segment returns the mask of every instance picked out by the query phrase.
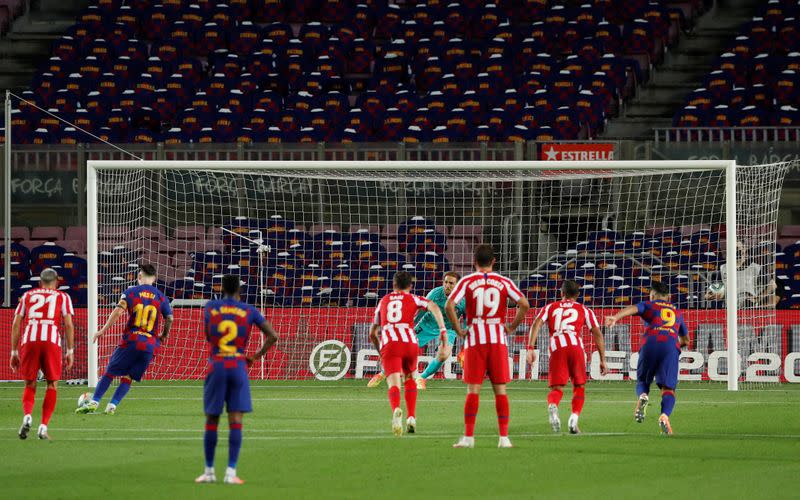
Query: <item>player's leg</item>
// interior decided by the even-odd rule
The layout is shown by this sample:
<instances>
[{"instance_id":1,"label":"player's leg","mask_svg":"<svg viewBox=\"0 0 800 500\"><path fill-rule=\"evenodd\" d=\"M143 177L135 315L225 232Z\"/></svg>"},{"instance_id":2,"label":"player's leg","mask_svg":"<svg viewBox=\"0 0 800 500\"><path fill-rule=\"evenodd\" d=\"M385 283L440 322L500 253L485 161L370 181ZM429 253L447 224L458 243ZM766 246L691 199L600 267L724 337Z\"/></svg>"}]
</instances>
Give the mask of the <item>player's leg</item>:
<instances>
[{"instance_id":1,"label":"player's leg","mask_svg":"<svg viewBox=\"0 0 800 500\"><path fill-rule=\"evenodd\" d=\"M465 430L463 435L458 442L452 445L457 448L470 448L474 447L474 430L479 407L479 397L484 377L485 377L487 364L486 351L482 346L473 346L466 350L465 357L465 363L463 380L467 385L467 392L464 409L464 424Z\"/></svg>"},{"instance_id":2,"label":"player's leg","mask_svg":"<svg viewBox=\"0 0 800 500\"><path fill-rule=\"evenodd\" d=\"M654 377L653 364L653 350L644 344L640 350L637 365L637 382L636 386L637 402L634 409L634 417L636 422L641 423L645 420L647 406L649 405L649 391Z\"/></svg>"},{"instance_id":3,"label":"player's leg","mask_svg":"<svg viewBox=\"0 0 800 500\"><path fill-rule=\"evenodd\" d=\"M418 383L419 388L423 390L425 389L425 381L432 376L441 368L442 364L435 355L434 358L427 364L426 368L418 378L421 383ZM438 332L434 335L429 335L421 332L417 332L417 335L420 349L424 348L438 337L439 333Z\"/></svg>"},{"instance_id":4,"label":"player's leg","mask_svg":"<svg viewBox=\"0 0 800 500\"><path fill-rule=\"evenodd\" d=\"M510 416L509 400L506 391L506 385L510 380L510 374L508 353L506 345L490 347L490 361L488 365L488 374L489 378L492 383L495 396L495 402L499 436L498 447L503 448L512 448L508 435Z\"/></svg>"},{"instance_id":5,"label":"player's leg","mask_svg":"<svg viewBox=\"0 0 800 500\"><path fill-rule=\"evenodd\" d=\"M133 378L129 375L127 376L120 377L119 384L112 397L111 401L107 405L104 414L111 415L115 414L117 407L130 390Z\"/></svg>"},{"instance_id":6,"label":"player's leg","mask_svg":"<svg viewBox=\"0 0 800 500\"><path fill-rule=\"evenodd\" d=\"M90 413L96 411L103 397L110 387L115 377L126 375L130 367L130 359L132 355L128 348L125 348L117 346L112 354L103 376L99 379L91 400L87 402L82 406L76 409L76 413Z\"/></svg>"},{"instance_id":7,"label":"player's leg","mask_svg":"<svg viewBox=\"0 0 800 500\"><path fill-rule=\"evenodd\" d=\"M229 458L224 480L225 484L244 484L244 481L239 478L236 471L240 449L242 444L242 415L252 411L252 404L249 381L245 361L241 360L235 369L227 369L227 388L226 401L229 420Z\"/></svg>"},{"instance_id":8,"label":"player's leg","mask_svg":"<svg viewBox=\"0 0 800 500\"><path fill-rule=\"evenodd\" d=\"M661 391L661 413L659 419L659 424L662 434L669 435L673 433L670 421L670 417L676 403L675 392L678 383L679 361L680 351L670 346L666 346L662 349L664 353L659 365L659 369L656 375L656 381Z\"/></svg>"},{"instance_id":9,"label":"player's leg","mask_svg":"<svg viewBox=\"0 0 800 500\"><path fill-rule=\"evenodd\" d=\"M403 384L403 378L401 366L402 363L401 358L393 356L386 359L385 368L388 372L385 379L388 387L387 394L392 414L392 431L395 436L402 437L403 429L403 412L401 406L401 387Z\"/></svg>"},{"instance_id":10,"label":"player's leg","mask_svg":"<svg viewBox=\"0 0 800 500\"><path fill-rule=\"evenodd\" d=\"M47 382L47 387L43 401L41 422L37 434L38 438L45 440L49 439L48 430L48 426L56 405L57 399L57 383L62 374L62 352L60 347L54 344L46 344L42 346L40 365L41 369Z\"/></svg>"},{"instance_id":11,"label":"player's leg","mask_svg":"<svg viewBox=\"0 0 800 500\"><path fill-rule=\"evenodd\" d=\"M230 412L228 413L229 427L229 457L228 466L226 470L224 481L227 484L245 484L238 476L236 470L238 463L238 459L241 448L242 440L242 435L243 413L234 411Z\"/></svg>"},{"instance_id":12,"label":"player's leg","mask_svg":"<svg viewBox=\"0 0 800 500\"><path fill-rule=\"evenodd\" d=\"M403 359L404 398L405 399L407 416L406 421L406 432L411 433L415 433L416 429L416 408L418 387L414 376L417 370L418 362L418 349L416 345L411 344L407 346L407 352Z\"/></svg>"},{"instance_id":13,"label":"player's leg","mask_svg":"<svg viewBox=\"0 0 800 500\"><path fill-rule=\"evenodd\" d=\"M561 433L561 424L558 407L563 396L563 390L569 379L569 374L567 366L566 349L558 349L551 353L549 365L548 378L548 384L550 388L547 398L548 419L552 429L556 433Z\"/></svg>"},{"instance_id":14,"label":"player's leg","mask_svg":"<svg viewBox=\"0 0 800 500\"><path fill-rule=\"evenodd\" d=\"M203 400L204 406L204 412L206 416L204 438L204 446L205 468L203 473L194 480L198 483L211 483L216 482L214 464L215 450L217 445L219 417L223 411L227 388L225 371L221 362L213 362L204 382Z\"/></svg>"},{"instance_id":15,"label":"player's leg","mask_svg":"<svg viewBox=\"0 0 800 500\"><path fill-rule=\"evenodd\" d=\"M568 421L568 429L571 434L579 434L578 420L584 405L585 399L586 365L585 351L580 347L569 347L569 353L568 366L570 378L573 384L572 411L571 415Z\"/></svg>"},{"instance_id":16,"label":"player's leg","mask_svg":"<svg viewBox=\"0 0 800 500\"><path fill-rule=\"evenodd\" d=\"M40 425L38 429L37 435L39 439L45 440L49 440L48 428L49 422L55 409L57 400L57 380L48 380L45 395L42 406L42 416Z\"/></svg>"},{"instance_id":17,"label":"player's leg","mask_svg":"<svg viewBox=\"0 0 800 500\"><path fill-rule=\"evenodd\" d=\"M439 355L442 345L437 345L437 355L427 366L425 370L420 377L423 381L423 385L419 388L424 390L424 381L434 376L441 368L450 356L446 356L443 360ZM448 330L447 336L450 347L450 355L452 352L452 347L455 342L456 335L454 331Z\"/></svg>"},{"instance_id":18,"label":"player's leg","mask_svg":"<svg viewBox=\"0 0 800 500\"><path fill-rule=\"evenodd\" d=\"M117 407L130 390L132 381L140 381L142 378L153 358L153 353L146 351L138 351L132 356L135 358L131 364L127 374L121 377L117 388L114 393L110 402L105 409L105 413L111 415L115 414Z\"/></svg>"},{"instance_id":19,"label":"player's leg","mask_svg":"<svg viewBox=\"0 0 800 500\"><path fill-rule=\"evenodd\" d=\"M40 368L40 353L41 343L37 342L29 342L21 346L20 351L20 361L19 372L21 377L25 382L22 397L23 420L18 433L19 439L26 439L31 428L32 424L32 412L34 407L38 373Z\"/></svg>"},{"instance_id":20,"label":"player's leg","mask_svg":"<svg viewBox=\"0 0 800 500\"><path fill-rule=\"evenodd\" d=\"M205 468L203 474L195 479L195 483L211 483L216 482L214 463L215 452L218 439L218 433L219 415L208 415L207 413L206 417L203 444L204 443Z\"/></svg>"},{"instance_id":21,"label":"player's leg","mask_svg":"<svg viewBox=\"0 0 800 500\"><path fill-rule=\"evenodd\" d=\"M25 385L23 391L22 401L23 415L23 421L18 433L20 439L26 439L32 427L32 413L35 402L35 397L37 382L35 378L31 380L25 380Z\"/></svg>"}]
</instances>

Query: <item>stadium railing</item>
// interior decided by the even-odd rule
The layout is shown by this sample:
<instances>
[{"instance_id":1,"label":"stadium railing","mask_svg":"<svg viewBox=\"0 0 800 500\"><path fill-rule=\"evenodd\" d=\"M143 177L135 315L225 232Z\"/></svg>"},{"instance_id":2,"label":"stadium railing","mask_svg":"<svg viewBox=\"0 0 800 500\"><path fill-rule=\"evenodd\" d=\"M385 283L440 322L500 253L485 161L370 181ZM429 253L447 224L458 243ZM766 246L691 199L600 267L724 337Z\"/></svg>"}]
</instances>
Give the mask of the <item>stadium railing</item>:
<instances>
[{"instance_id":1,"label":"stadium railing","mask_svg":"<svg viewBox=\"0 0 800 500\"><path fill-rule=\"evenodd\" d=\"M800 142L800 127L732 127L728 128L710 127L672 127L668 128L654 128L654 142L658 144L664 142L687 142L691 143L706 142L745 142L749 143L778 141L783 142Z\"/></svg>"}]
</instances>

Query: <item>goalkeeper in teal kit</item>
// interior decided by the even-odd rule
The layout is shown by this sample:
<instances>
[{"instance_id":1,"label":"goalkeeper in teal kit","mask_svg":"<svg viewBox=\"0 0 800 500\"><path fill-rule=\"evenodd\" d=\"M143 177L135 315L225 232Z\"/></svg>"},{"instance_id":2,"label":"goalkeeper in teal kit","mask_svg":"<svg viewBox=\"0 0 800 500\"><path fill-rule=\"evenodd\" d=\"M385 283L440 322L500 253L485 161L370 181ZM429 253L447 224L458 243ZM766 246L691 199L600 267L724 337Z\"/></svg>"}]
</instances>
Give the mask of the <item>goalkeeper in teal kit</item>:
<instances>
[{"instance_id":1,"label":"goalkeeper in teal kit","mask_svg":"<svg viewBox=\"0 0 800 500\"><path fill-rule=\"evenodd\" d=\"M426 311L420 311L415 320L415 329L420 349L432 341L439 339L439 329L433 316ZM450 294L461 277L455 272L446 272L443 278L443 285L433 289L425 298L443 308ZM419 389L424 390L426 385L426 380L436 374L450 355L449 350L445 350L440 347L437 356L429 363L425 370L417 379L417 385ZM445 317L445 326L447 330L448 341L450 346L454 345L456 334L449 319ZM377 387L385 378L381 371L369 380L368 387ZM465 316L465 303L463 299L456 307L457 314L460 318Z\"/></svg>"}]
</instances>

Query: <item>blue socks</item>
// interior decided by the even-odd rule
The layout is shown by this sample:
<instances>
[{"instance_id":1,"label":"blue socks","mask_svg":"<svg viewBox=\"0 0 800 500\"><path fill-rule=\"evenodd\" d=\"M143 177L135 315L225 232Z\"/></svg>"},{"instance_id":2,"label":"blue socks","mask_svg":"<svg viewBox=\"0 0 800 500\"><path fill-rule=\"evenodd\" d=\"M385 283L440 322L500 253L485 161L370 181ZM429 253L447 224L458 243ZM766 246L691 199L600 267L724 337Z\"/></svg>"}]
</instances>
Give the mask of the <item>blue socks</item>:
<instances>
[{"instance_id":1,"label":"blue socks","mask_svg":"<svg viewBox=\"0 0 800 500\"><path fill-rule=\"evenodd\" d=\"M442 367L443 363L438 360L439 359L434 358L427 366L423 373L421 375L422 378L427 379L435 375L438 370Z\"/></svg>"},{"instance_id":2,"label":"blue socks","mask_svg":"<svg viewBox=\"0 0 800 500\"><path fill-rule=\"evenodd\" d=\"M96 387L92 398L95 402L99 403L106 392L109 388L113 380L113 376L106 373L100 379Z\"/></svg>"},{"instance_id":3,"label":"blue socks","mask_svg":"<svg viewBox=\"0 0 800 500\"><path fill-rule=\"evenodd\" d=\"M218 423L213 423L208 419L205 426L204 441L205 462L206 468L213 468L215 451L218 439ZM229 424L229 458L228 467L232 469L236 468L241 447L242 441L242 423Z\"/></svg>"},{"instance_id":4,"label":"blue socks","mask_svg":"<svg viewBox=\"0 0 800 500\"><path fill-rule=\"evenodd\" d=\"M127 377L123 377L120 379L120 383L113 395L111 401L114 406L118 405L128 392L130 389L132 380Z\"/></svg>"},{"instance_id":5,"label":"blue socks","mask_svg":"<svg viewBox=\"0 0 800 500\"><path fill-rule=\"evenodd\" d=\"M676 399L674 391L670 390L666 390L662 393L661 408L661 413L670 416L670 415L674 408Z\"/></svg>"},{"instance_id":6,"label":"blue socks","mask_svg":"<svg viewBox=\"0 0 800 500\"><path fill-rule=\"evenodd\" d=\"M648 385L643 382L637 382L636 387L636 392L637 398L642 394L649 394L649 389L650 389L649 385Z\"/></svg>"},{"instance_id":7,"label":"blue socks","mask_svg":"<svg viewBox=\"0 0 800 500\"><path fill-rule=\"evenodd\" d=\"M218 423L211 423L207 421L205 428L204 439L205 462L207 468L212 468L214 464L215 449L217 444L217 433Z\"/></svg>"},{"instance_id":8,"label":"blue socks","mask_svg":"<svg viewBox=\"0 0 800 500\"><path fill-rule=\"evenodd\" d=\"M228 467L234 469L236 468L239 454L242 442L242 423L234 423L230 424L229 441L229 458Z\"/></svg>"}]
</instances>

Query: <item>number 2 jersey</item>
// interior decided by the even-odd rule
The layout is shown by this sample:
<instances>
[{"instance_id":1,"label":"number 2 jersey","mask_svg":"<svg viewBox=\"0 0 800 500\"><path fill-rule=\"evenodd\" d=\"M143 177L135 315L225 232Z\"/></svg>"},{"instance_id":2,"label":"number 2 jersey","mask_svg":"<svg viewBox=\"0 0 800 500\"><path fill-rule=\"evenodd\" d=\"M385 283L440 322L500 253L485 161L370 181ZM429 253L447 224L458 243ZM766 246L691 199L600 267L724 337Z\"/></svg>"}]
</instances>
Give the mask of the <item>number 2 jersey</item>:
<instances>
[{"instance_id":1,"label":"number 2 jersey","mask_svg":"<svg viewBox=\"0 0 800 500\"><path fill-rule=\"evenodd\" d=\"M562 300L548 304L540 310L536 318L546 323L551 336L549 344L549 348L551 353L561 348L572 346L578 346L583 350L582 333L584 326L591 328L600 327L596 316L592 310L581 304L572 300Z\"/></svg>"},{"instance_id":2,"label":"number 2 jersey","mask_svg":"<svg viewBox=\"0 0 800 500\"><path fill-rule=\"evenodd\" d=\"M381 325L381 347L396 342L419 344L414 329L415 316L420 309L427 308L429 300L407 292L392 292L381 299L375 311L373 323Z\"/></svg>"},{"instance_id":3,"label":"number 2 jersey","mask_svg":"<svg viewBox=\"0 0 800 500\"><path fill-rule=\"evenodd\" d=\"M673 304L666 300L657 300L653 301L647 301L637 304L637 315L641 317L645 323L645 328L643 344L660 343L671 341L680 348L678 337L684 336L688 336L688 329L681 314Z\"/></svg>"},{"instance_id":4,"label":"number 2 jersey","mask_svg":"<svg viewBox=\"0 0 800 500\"><path fill-rule=\"evenodd\" d=\"M160 343L159 337L162 319L173 314L169 300L162 292L152 285L138 285L127 288L121 295L120 303L129 313L127 324L120 343L121 347L134 346L138 350L145 350L153 352Z\"/></svg>"},{"instance_id":5,"label":"number 2 jersey","mask_svg":"<svg viewBox=\"0 0 800 500\"><path fill-rule=\"evenodd\" d=\"M464 348L479 345L507 345L505 326L507 315L508 300L518 301L524 296L513 281L497 273L491 272L487 273L477 272L462 278L458 283L449 297L457 305L462 299L466 299L466 312L468 332L465 342Z\"/></svg>"},{"instance_id":6,"label":"number 2 jersey","mask_svg":"<svg viewBox=\"0 0 800 500\"><path fill-rule=\"evenodd\" d=\"M259 310L252 306L230 298L209 301L204 308L204 321L206 338L210 345L210 357L219 357L232 358L244 356L250 332L252 325L259 325L267 322Z\"/></svg>"}]
</instances>

